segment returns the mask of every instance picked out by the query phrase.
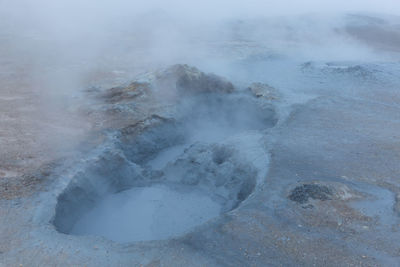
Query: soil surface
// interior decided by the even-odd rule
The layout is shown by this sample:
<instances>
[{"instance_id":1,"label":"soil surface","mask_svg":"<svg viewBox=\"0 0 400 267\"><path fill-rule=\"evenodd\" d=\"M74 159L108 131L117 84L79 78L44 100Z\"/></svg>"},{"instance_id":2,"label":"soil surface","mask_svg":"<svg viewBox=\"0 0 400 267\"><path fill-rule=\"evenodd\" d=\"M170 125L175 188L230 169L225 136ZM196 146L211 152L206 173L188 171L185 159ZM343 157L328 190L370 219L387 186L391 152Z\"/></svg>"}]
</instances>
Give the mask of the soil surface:
<instances>
[{"instance_id":1,"label":"soil surface","mask_svg":"<svg viewBox=\"0 0 400 267\"><path fill-rule=\"evenodd\" d=\"M0 266L400 266L400 62L329 61L306 61L274 56L266 52L231 58L232 68L224 69L217 65L206 65L204 72L186 65L176 65L139 75L122 84L117 76L112 83L97 80L103 86L82 88L77 96L48 95L50 85L37 79L35 63L28 60L16 63L4 55L0 65ZM148 185L146 181L175 181L167 174L179 172L187 174L201 171L201 175L185 176L180 183L201 185L224 199L227 208L220 214L182 234L169 239L121 243L97 235L73 235L57 230L57 205L62 196L80 196L83 204L89 194L97 195L101 191L88 182L104 179L101 173L109 173L108 186L119 190ZM257 118L256 124L248 122L228 129L245 129L237 135L231 133L216 144L196 145L185 148L175 142L167 154L162 154L159 139L151 139L156 125L179 121L180 98L214 93L222 94L221 100L238 96L239 102L229 102L230 114L241 114L242 99L251 99L271 113L263 128L258 127L264 116L245 109ZM346 30L365 41L366 30L353 27ZM219 170L226 170L232 180L223 180ZM383 44L372 43L375 47L388 46L389 31ZM245 41L229 47L233 50L248 45ZM126 179L130 174L145 178L133 181ZM199 109L189 114L205 114L209 111ZM72 193L74 188L83 189L84 194ZM167 127L161 136L169 136L171 129ZM3 47L1 53L6 56L10 49ZM159 157L150 157L155 150ZM150 139L142 134L148 130ZM143 146L149 140L153 146Z\"/></svg>"}]
</instances>

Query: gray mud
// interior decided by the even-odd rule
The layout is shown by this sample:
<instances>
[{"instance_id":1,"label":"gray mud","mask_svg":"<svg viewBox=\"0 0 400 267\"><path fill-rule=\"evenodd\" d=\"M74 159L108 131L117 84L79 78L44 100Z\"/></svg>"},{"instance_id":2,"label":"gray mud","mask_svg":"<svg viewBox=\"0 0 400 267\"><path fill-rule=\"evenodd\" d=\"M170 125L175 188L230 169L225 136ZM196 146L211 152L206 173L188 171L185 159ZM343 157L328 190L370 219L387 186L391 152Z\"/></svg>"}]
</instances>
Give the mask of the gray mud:
<instances>
[{"instance_id":1,"label":"gray mud","mask_svg":"<svg viewBox=\"0 0 400 267\"><path fill-rule=\"evenodd\" d=\"M262 142L263 135L277 123L277 115L272 105L261 102L251 95L242 93L209 93L207 88L203 93L182 97L176 105L171 118L155 117L139 125L126 127L112 134L110 138L108 150L100 152L99 158L88 162L82 171L78 172L58 198L54 220L54 224L58 232L75 235L96 235L105 237L115 241L128 242L165 239L188 233L194 228L221 214L236 208L252 194L265 175L268 164L268 153ZM242 144L250 145L257 142L261 151L249 151ZM257 157L264 157L264 166L260 166L251 158L251 152ZM218 86L217 76L212 76L212 85ZM193 89L199 91L199 84L195 83ZM185 81L186 87L190 87L189 81Z\"/></svg>"},{"instance_id":2,"label":"gray mud","mask_svg":"<svg viewBox=\"0 0 400 267\"><path fill-rule=\"evenodd\" d=\"M400 258L399 242L400 238L399 199L400 192L399 100L400 68L398 63L328 62L301 62L283 58L251 60L237 60L231 79L245 75L250 82L243 85L236 83L232 92L230 82L209 83L221 86L212 92L197 86L191 91L189 86L191 78L197 85L209 79L195 69L183 65L150 74L118 89L93 90L88 93L90 117L98 120L92 135L84 140L75 155L38 169L18 183L17 172L0 171L5 180L0 203L0 266L40 266L46 265L80 266L308 266L397 266ZM176 89L174 74L183 72L186 79ZM158 76L172 93L164 98L156 97L163 93ZM31 194L15 196L21 187L30 188ZM35 181L37 188L25 181Z\"/></svg>"}]
</instances>

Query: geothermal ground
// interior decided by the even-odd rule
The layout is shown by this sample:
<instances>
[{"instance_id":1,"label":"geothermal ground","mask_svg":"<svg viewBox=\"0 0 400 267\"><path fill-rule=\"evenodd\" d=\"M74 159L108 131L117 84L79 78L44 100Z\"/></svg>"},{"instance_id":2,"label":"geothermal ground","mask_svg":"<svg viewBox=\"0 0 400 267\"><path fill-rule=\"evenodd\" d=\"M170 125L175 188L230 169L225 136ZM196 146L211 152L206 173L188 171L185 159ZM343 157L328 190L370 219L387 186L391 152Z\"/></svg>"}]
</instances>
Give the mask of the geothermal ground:
<instances>
[{"instance_id":1,"label":"geothermal ground","mask_svg":"<svg viewBox=\"0 0 400 267\"><path fill-rule=\"evenodd\" d=\"M66 109L54 108L54 113L42 116L39 107L43 100L29 89L33 84L25 69L12 69L3 63L1 71L3 86L0 97L0 266L400 266L400 63L391 61L305 61L274 53L255 51L247 42L228 45L229 51L246 48L252 51L251 55L229 58L229 65L199 63L199 68L178 64L139 74L128 73L129 81L112 86L105 82L83 89Z\"/></svg>"}]
</instances>

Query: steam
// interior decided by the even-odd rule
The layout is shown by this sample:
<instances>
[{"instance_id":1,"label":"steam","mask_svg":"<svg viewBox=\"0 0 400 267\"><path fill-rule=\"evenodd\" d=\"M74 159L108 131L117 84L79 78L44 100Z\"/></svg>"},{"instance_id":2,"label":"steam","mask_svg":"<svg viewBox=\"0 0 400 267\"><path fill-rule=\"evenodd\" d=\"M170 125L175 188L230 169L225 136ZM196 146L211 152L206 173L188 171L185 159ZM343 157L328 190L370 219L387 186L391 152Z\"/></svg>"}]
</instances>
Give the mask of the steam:
<instances>
[{"instance_id":1,"label":"steam","mask_svg":"<svg viewBox=\"0 0 400 267\"><path fill-rule=\"evenodd\" d=\"M386 29L392 27L397 35L399 18L392 15L400 15L400 3L396 0L383 0L378 2L374 0L328 1L307 0L297 1L264 1L260 0L242 1L190 1L176 0L164 1L92 0L82 1L22 0L18 1L0 0L0 55L2 59L0 71L14 74L6 77L13 83L23 74L29 82L25 89L34 93L40 103L41 114L49 117L49 124L56 124L67 120L71 132L78 132L90 128L89 122L76 113L79 105L85 105L85 100L81 93L84 88L94 85L105 88L127 82L138 73L177 63L185 63L201 67L205 71L219 69L219 73L230 73L231 62L257 54L278 54L301 61L316 60L359 60L363 61L397 59L399 55L379 50L357 34L357 29L350 34L346 29L349 21L345 14L369 13L384 19ZM60 126L56 132L47 127L43 127L44 142L55 139L55 145L61 141L55 136L62 136L66 129Z\"/></svg>"},{"instance_id":2,"label":"steam","mask_svg":"<svg viewBox=\"0 0 400 267\"><path fill-rule=\"evenodd\" d=\"M281 52L314 57L322 57L327 54L344 58L355 54L359 57L367 57L367 49L357 44L336 32L345 25L343 17L335 14L368 12L400 14L400 4L394 0L385 0L378 3L372 0L334 1L326 1L306 0L293 2L289 1L267 1L255 0L244 3L237 1L185 1L179 0L163 1L155 0L143 2L122 0L112 1L77 1L54 1L46 0L32 1L26 0L16 1L2 0L0 4L0 14L2 18L0 29L9 41L7 49L14 50L13 58L19 61L20 57L29 58L39 73L44 69L73 69L72 73L65 74L69 79L77 82L90 72L108 72L118 69L132 70L176 63L194 63L205 56L211 57L215 44L233 41L237 36L244 40L250 40L259 45ZM314 51L314 47L320 47L319 51ZM70 87L78 87L72 83Z\"/></svg>"},{"instance_id":3,"label":"steam","mask_svg":"<svg viewBox=\"0 0 400 267\"><path fill-rule=\"evenodd\" d=\"M267 82L271 84L304 89L294 69L309 61L380 61L399 60L400 34L400 2L396 0L303 0L299 1L283 0L212 1L156 0L139 1L119 0L0 0L0 95L7 93L23 99L9 109L24 107L36 111L16 114L18 133L15 138L19 144L24 137L36 143L25 145L15 154L28 158L26 151L34 150L31 162L40 162L36 154L46 155L49 160L74 148L96 124L80 111L91 104L83 90L93 86L105 89L131 81L137 74L178 63L184 63L200 67L205 72L213 71L226 76L230 80L247 86L253 82ZM258 170L257 182L266 175L267 153L259 147L259 131L266 124L261 112L250 102L246 104L232 100L225 106L218 102L216 98L199 104L199 98L184 103L182 114L190 114L183 119L188 141L158 150L160 136L165 138L166 132L162 131L153 142L155 149L145 142L124 147L127 157L134 162L140 151L148 150L152 159L146 162L152 175L162 168L166 174L165 180L169 182L179 179L182 184L201 183L208 172L210 181L217 181L223 185L228 174L244 180L230 192L221 186L207 189L220 197L221 192L226 193L226 203L216 204L203 196L193 198L163 188L131 189L127 196L143 195L138 203L129 203L128 208L136 208L143 218L142 226L147 226L153 215L145 212L150 211L172 214L179 218L188 213L190 219L183 225L189 228L219 215L221 205L228 211L247 197L255 187L255 170ZM100 186L90 179L119 179L115 184L122 186L114 191L125 190L133 171L120 168L121 157L107 158L95 166L95 175L84 173L76 188L88 191L86 202L91 203L96 199L88 193L101 189L85 188L85 184ZM73 188L64 192L65 202L61 201L57 227L68 233L85 205L73 194ZM169 237L171 233L160 227L165 222L160 219L155 225L162 232L155 232L147 227L134 229L134 236L143 230L150 231L149 235L137 239L156 239ZM228 147L234 147L254 165L243 165L243 161L232 156ZM237 62L266 61L271 65L259 65L247 68L237 67ZM164 196L156 201L170 203L170 209L162 209L159 204L147 206L152 196ZM90 214L89 223L100 218L104 207L99 206ZM111 196L103 203L108 214L107 205L115 206L121 202ZM197 208L189 211L174 208L179 201ZM123 222L131 223L135 218L117 214ZM76 231L86 233L93 227L82 221L83 229ZM109 231L109 221L99 225ZM175 221L171 220L166 226L176 227ZM220 145L232 133L229 143ZM200 143L219 143L219 146L205 145ZM121 240L126 235L109 238ZM10 157L0 153L0 159ZM123 224L112 228L127 227ZM158 155L150 154L154 149ZM133 164L126 164L127 169Z\"/></svg>"}]
</instances>

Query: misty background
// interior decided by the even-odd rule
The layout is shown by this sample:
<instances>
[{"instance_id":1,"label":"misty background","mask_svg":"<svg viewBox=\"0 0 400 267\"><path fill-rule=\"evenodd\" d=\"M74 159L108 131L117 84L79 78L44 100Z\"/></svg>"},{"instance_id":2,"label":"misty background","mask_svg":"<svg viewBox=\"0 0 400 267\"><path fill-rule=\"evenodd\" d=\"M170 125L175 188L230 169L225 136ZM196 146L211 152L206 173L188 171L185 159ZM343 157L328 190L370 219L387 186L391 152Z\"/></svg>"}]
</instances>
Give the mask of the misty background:
<instances>
[{"instance_id":1,"label":"misty background","mask_svg":"<svg viewBox=\"0 0 400 267\"><path fill-rule=\"evenodd\" d=\"M93 86L107 88L127 82L140 73L178 63L184 63L196 66L205 71L214 71L236 82L249 82L246 74L238 73L233 63L238 60L265 58L290 59L300 63L310 61L353 61L369 62L382 61L399 61L400 37L400 3L395 0L375 0L319 1L315 0L289 1L202 1L133 1L121 0L113 1L99 0L77 1L24 0L18 1L0 0L0 142L4 155L0 155L2 166L13 165L23 168L30 164L37 165L37 155L45 160L74 146L93 125L80 111L88 103L83 91ZM280 73L282 79L291 79L291 72Z\"/></svg>"}]
</instances>

